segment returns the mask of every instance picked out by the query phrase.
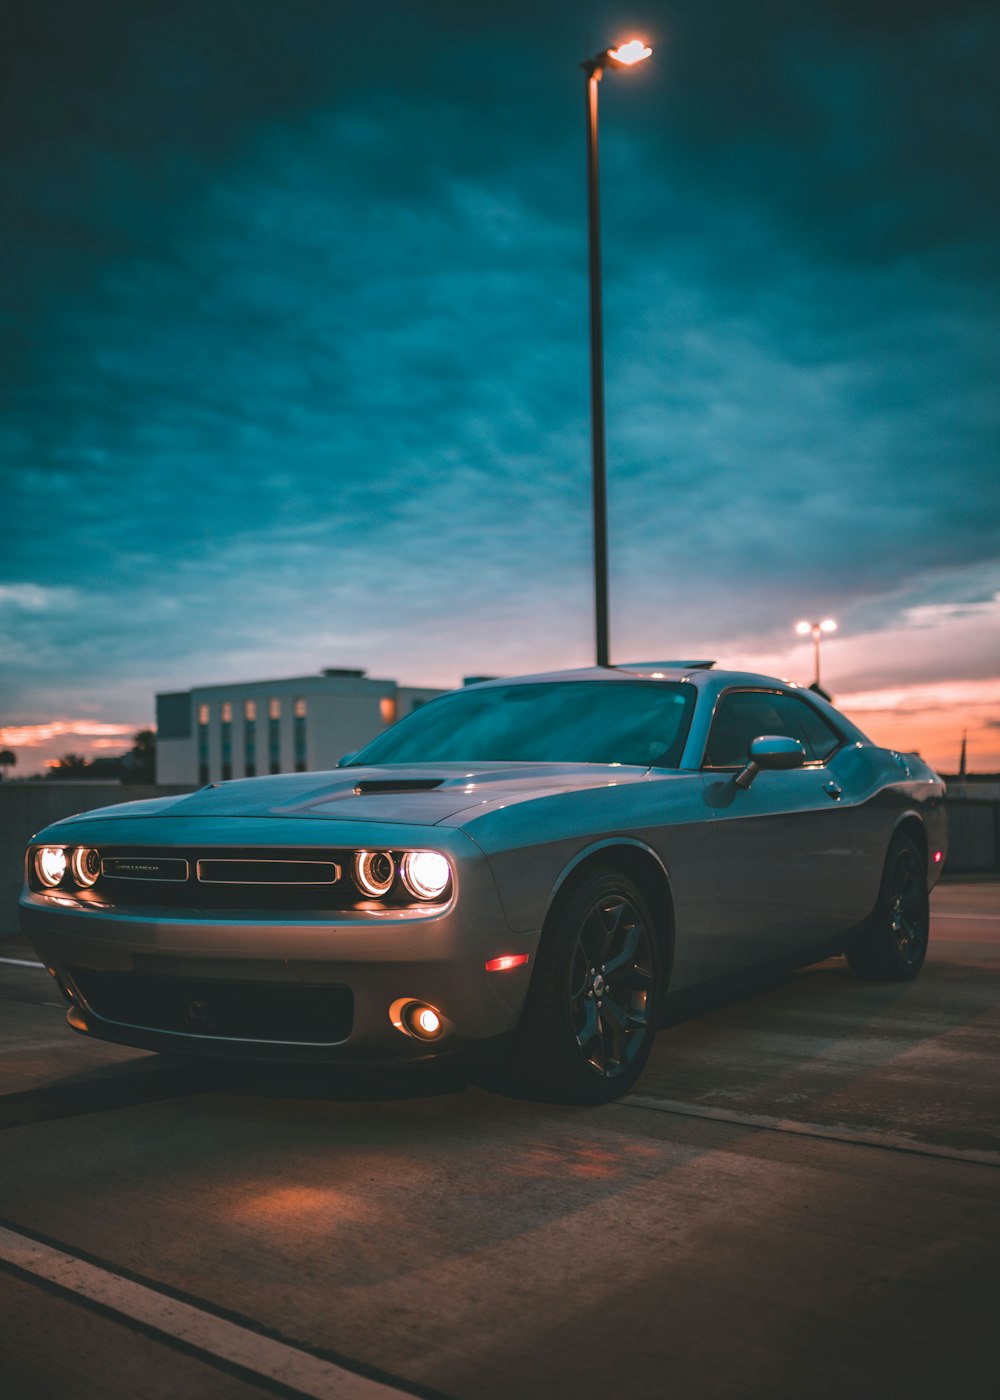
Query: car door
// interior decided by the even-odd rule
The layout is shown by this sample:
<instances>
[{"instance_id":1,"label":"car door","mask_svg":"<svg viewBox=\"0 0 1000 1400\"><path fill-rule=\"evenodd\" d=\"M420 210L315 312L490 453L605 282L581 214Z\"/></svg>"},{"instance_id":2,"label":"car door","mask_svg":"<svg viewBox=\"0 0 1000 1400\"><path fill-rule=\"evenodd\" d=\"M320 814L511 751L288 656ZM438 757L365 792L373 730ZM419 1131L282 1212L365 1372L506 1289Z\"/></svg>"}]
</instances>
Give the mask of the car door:
<instances>
[{"instance_id":1,"label":"car door","mask_svg":"<svg viewBox=\"0 0 1000 1400\"><path fill-rule=\"evenodd\" d=\"M713 943L718 957L730 970L801 954L824 939L836 937L853 923L851 868L857 853L857 821L853 803L828 766L844 742L825 717L805 699L790 692L760 688L738 688L723 693L717 705L705 752L702 771L707 805L712 817L715 888ZM760 771L748 789L737 787L732 779L745 765L751 741L763 735L782 735L802 741L808 758L805 767L784 771Z\"/></svg>"}]
</instances>

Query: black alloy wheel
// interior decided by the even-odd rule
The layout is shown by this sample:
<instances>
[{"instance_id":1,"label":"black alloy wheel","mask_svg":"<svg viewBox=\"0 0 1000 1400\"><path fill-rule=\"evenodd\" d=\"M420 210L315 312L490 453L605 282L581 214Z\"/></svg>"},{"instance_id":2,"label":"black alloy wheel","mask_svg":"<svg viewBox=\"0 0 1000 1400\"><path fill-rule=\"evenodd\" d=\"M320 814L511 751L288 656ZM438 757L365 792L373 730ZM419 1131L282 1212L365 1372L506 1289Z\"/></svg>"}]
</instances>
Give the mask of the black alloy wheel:
<instances>
[{"instance_id":1,"label":"black alloy wheel","mask_svg":"<svg viewBox=\"0 0 1000 1400\"><path fill-rule=\"evenodd\" d=\"M576 1043L589 1067L608 1080L625 1073L648 1037L653 978L652 936L639 907L623 893L612 893L598 899L583 920L578 933L570 967L569 992Z\"/></svg>"},{"instance_id":2,"label":"black alloy wheel","mask_svg":"<svg viewBox=\"0 0 1000 1400\"><path fill-rule=\"evenodd\" d=\"M621 872L603 868L586 875L563 895L545 930L519 1034L520 1063L532 1086L546 1097L577 1104L599 1104L626 1094L639 1076L651 1050L660 1009L663 958L658 931L645 897L636 884Z\"/></svg>"},{"instance_id":3,"label":"black alloy wheel","mask_svg":"<svg viewBox=\"0 0 1000 1400\"><path fill-rule=\"evenodd\" d=\"M848 960L853 970L861 976L874 980L900 981L911 980L919 973L927 954L930 916L926 865L922 855L912 838L904 833L893 838L887 857L876 908L855 942L847 951Z\"/></svg>"}]
</instances>

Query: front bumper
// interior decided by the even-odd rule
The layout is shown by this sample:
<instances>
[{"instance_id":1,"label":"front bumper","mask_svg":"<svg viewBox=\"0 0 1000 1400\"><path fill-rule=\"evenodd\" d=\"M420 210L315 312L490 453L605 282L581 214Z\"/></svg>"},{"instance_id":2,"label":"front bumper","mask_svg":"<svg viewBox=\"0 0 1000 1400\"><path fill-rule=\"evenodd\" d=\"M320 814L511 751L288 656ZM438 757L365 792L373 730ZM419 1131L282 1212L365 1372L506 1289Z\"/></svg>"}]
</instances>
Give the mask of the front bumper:
<instances>
[{"instance_id":1,"label":"front bumper","mask_svg":"<svg viewBox=\"0 0 1000 1400\"><path fill-rule=\"evenodd\" d=\"M20 904L21 927L71 1003L67 1019L74 1030L94 1037L154 1050L238 1058L362 1064L417 1061L451 1056L508 1034L516 1025L525 996L539 934L511 934L484 859L462 862L458 894L444 908L341 912L303 918L227 910L223 918L203 911L99 909L69 895L24 890ZM394 1026L389 1010L403 998L430 1004L443 1016L444 1033L435 1041L419 1041ZM485 971L485 960L509 952L529 954L529 964L500 974ZM323 996L330 997L330 1024L323 1023ZM294 1022L297 997L304 1009L300 1025Z\"/></svg>"}]
</instances>

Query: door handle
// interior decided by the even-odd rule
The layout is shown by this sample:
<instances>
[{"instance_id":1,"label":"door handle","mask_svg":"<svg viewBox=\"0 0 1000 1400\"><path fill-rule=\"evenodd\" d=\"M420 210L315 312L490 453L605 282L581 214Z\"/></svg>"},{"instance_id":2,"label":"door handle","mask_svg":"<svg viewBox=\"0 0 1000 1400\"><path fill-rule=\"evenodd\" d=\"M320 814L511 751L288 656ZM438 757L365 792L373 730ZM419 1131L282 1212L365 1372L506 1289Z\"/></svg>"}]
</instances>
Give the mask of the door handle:
<instances>
[{"instance_id":1,"label":"door handle","mask_svg":"<svg viewBox=\"0 0 1000 1400\"><path fill-rule=\"evenodd\" d=\"M823 785L823 789L830 798L835 801L841 800L842 792L841 788L835 781L829 781Z\"/></svg>"}]
</instances>

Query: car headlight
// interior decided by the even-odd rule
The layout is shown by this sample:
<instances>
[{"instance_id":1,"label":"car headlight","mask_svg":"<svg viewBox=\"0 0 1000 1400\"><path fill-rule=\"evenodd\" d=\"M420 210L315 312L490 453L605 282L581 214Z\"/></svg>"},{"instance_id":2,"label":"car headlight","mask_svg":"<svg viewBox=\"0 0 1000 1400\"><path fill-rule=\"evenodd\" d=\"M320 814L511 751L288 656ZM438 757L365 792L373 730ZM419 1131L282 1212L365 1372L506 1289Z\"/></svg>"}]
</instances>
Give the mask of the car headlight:
<instances>
[{"instance_id":1,"label":"car headlight","mask_svg":"<svg viewBox=\"0 0 1000 1400\"><path fill-rule=\"evenodd\" d=\"M446 857L439 852L428 850L404 852L400 864L401 877L408 891L419 899L429 900L439 898L447 888L450 878L450 868Z\"/></svg>"},{"instance_id":2,"label":"car headlight","mask_svg":"<svg viewBox=\"0 0 1000 1400\"><path fill-rule=\"evenodd\" d=\"M70 868L74 881L80 886L87 888L95 883L101 872L101 860L99 852L95 848L78 847L73 850L70 862Z\"/></svg>"},{"instance_id":3,"label":"car headlight","mask_svg":"<svg viewBox=\"0 0 1000 1400\"><path fill-rule=\"evenodd\" d=\"M37 878L44 887L52 888L60 884L66 873L67 868L66 849L61 847L42 846L36 849L34 856L34 871Z\"/></svg>"},{"instance_id":4,"label":"car headlight","mask_svg":"<svg viewBox=\"0 0 1000 1400\"><path fill-rule=\"evenodd\" d=\"M395 862L391 853L387 851L377 851L361 850L356 853L354 863L354 871L356 882L364 892L374 897L381 897L391 889L395 874Z\"/></svg>"}]
</instances>

